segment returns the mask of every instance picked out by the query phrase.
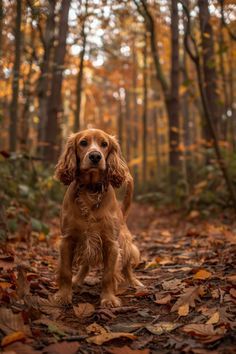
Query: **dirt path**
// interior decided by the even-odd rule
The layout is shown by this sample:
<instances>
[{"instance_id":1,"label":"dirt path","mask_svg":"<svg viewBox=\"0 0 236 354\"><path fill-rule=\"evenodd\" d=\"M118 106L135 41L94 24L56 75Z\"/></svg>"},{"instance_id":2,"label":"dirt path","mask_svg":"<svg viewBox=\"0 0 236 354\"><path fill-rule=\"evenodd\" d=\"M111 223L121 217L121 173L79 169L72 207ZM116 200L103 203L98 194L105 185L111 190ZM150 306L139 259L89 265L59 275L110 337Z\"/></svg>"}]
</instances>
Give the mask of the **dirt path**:
<instances>
[{"instance_id":1,"label":"dirt path","mask_svg":"<svg viewBox=\"0 0 236 354\"><path fill-rule=\"evenodd\" d=\"M235 353L235 349L236 279L235 263L236 237L236 227L226 215L207 221L201 221L196 213L186 217L178 213L167 210L157 211L152 206L142 205L133 205L129 220L129 225L142 254L142 261L137 270L138 277L145 284L145 288L121 290L119 295L122 300L122 307L113 309L103 309L99 307L100 285L96 273L91 273L82 289L74 291L73 307L63 309L56 307L51 298L56 289L55 272L57 261L57 246L59 231L57 221L51 223L51 237L49 241L41 234L33 235L31 245L23 240L16 239L4 247L0 259L1 278L0 283L1 304L0 313L0 327L2 335L2 349L7 352L16 353L104 353L124 354L173 353Z\"/></svg>"}]
</instances>

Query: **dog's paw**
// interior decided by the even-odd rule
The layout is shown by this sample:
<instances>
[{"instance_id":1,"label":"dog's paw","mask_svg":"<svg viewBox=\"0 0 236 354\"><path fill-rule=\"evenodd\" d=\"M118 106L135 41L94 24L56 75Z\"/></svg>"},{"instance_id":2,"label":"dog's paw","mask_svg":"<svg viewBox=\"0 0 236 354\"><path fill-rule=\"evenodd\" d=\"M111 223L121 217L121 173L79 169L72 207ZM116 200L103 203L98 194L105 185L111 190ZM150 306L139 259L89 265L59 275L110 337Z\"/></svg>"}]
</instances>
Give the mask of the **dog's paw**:
<instances>
[{"instance_id":1,"label":"dog's paw","mask_svg":"<svg viewBox=\"0 0 236 354\"><path fill-rule=\"evenodd\" d=\"M101 306L104 307L108 308L109 307L117 307L121 306L121 300L117 297L115 295L111 295L111 294L109 295L104 295L101 300Z\"/></svg>"},{"instance_id":2,"label":"dog's paw","mask_svg":"<svg viewBox=\"0 0 236 354\"><path fill-rule=\"evenodd\" d=\"M54 300L57 304L62 306L64 305L68 305L72 304L72 292L70 290L66 289L67 290L59 290L54 296Z\"/></svg>"}]
</instances>

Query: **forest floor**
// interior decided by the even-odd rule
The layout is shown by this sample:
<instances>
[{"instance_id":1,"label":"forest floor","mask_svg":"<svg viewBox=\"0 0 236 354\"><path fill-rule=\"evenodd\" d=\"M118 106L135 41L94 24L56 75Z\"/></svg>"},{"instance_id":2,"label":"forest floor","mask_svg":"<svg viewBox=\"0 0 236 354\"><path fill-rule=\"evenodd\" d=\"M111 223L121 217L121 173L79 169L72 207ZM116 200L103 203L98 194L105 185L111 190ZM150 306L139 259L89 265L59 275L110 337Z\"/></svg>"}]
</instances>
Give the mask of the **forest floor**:
<instances>
[{"instance_id":1,"label":"forest floor","mask_svg":"<svg viewBox=\"0 0 236 354\"><path fill-rule=\"evenodd\" d=\"M1 347L4 352L25 354L38 353L58 354L89 353L133 354L164 353L228 353L235 353L236 303L236 224L230 216L224 213L217 218L200 219L197 211L187 215L167 209L156 210L152 206L134 204L129 219L129 224L142 255L142 261L136 271L138 277L146 287L138 289L122 289L119 295L122 301L122 307L109 309L99 308L100 285L97 273L90 273L83 287L74 291L72 307L58 308L51 298L57 288L55 280L55 272L58 260L57 246L60 233L57 219L50 221L50 239L40 232L29 239L20 236L8 241L1 251L0 260L0 328L2 336Z\"/></svg>"}]
</instances>

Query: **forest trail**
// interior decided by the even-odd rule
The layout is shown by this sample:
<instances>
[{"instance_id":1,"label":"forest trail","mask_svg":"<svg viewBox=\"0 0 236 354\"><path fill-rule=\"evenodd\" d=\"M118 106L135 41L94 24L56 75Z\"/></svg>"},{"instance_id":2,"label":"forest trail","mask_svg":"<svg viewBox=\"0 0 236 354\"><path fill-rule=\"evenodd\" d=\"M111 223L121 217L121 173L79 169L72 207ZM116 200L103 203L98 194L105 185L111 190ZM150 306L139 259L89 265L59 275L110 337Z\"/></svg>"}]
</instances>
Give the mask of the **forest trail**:
<instances>
[{"instance_id":1,"label":"forest trail","mask_svg":"<svg viewBox=\"0 0 236 354\"><path fill-rule=\"evenodd\" d=\"M2 332L2 348L4 352L15 353L65 353L69 354L78 353L146 354L151 353L235 353L236 282L235 262L236 238L236 222L232 222L231 217L224 212L218 219L201 220L197 211L185 215L167 209L157 210L148 205L133 204L128 222L142 255L142 260L136 272L140 280L146 285L143 289L122 289L119 295L122 301L122 307L110 309L99 308L100 287L95 272L90 274L81 290L74 290L73 307L57 308L51 299L56 290L55 273L58 258L57 247L60 232L57 219L50 222L51 236L48 240L43 234L34 234L29 241L21 236L5 245L0 254L0 269L1 273L0 286L1 299L0 318L0 328Z\"/></svg>"}]
</instances>

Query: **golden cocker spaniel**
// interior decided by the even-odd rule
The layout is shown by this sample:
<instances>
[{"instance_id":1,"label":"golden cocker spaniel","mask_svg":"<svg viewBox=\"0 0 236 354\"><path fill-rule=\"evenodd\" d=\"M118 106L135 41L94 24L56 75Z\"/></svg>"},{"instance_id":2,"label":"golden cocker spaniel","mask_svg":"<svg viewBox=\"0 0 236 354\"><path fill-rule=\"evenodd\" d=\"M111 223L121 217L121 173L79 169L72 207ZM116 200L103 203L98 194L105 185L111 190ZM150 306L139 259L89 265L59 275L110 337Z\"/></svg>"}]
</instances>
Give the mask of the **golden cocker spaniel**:
<instances>
[{"instance_id":1,"label":"golden cocker spaniel","mask_svg":"<svg viewBox=\"0 0 236 354\"><path fill-rule=\"evenodd\" d=\"M62 304L70 303L72 299L72 285L81 285L90 268L94 266L103 265L101 306L118 306L122 303L116 295L117 287L123 280L133 286L142 286L141 282L135 277L132 270L139 262L140 256L138 248L132 242L132 236L126 225L126 218L131 202L133 191L133 180L127 165L121 155L120 147L115 138L98 129L88 129L72 135L68 140L64 151L59 159L56 169L56 177L68 187L63 202L61 214L61 227L62 235L60 247L60 262L58 274L59 290L56 294L56 300ZM125 183L125 193L121 208L116 198L115 188L118 188ZM79 265L78 273L72 278L72 270L73 260Z\"/></svg>"}]
</instances>

